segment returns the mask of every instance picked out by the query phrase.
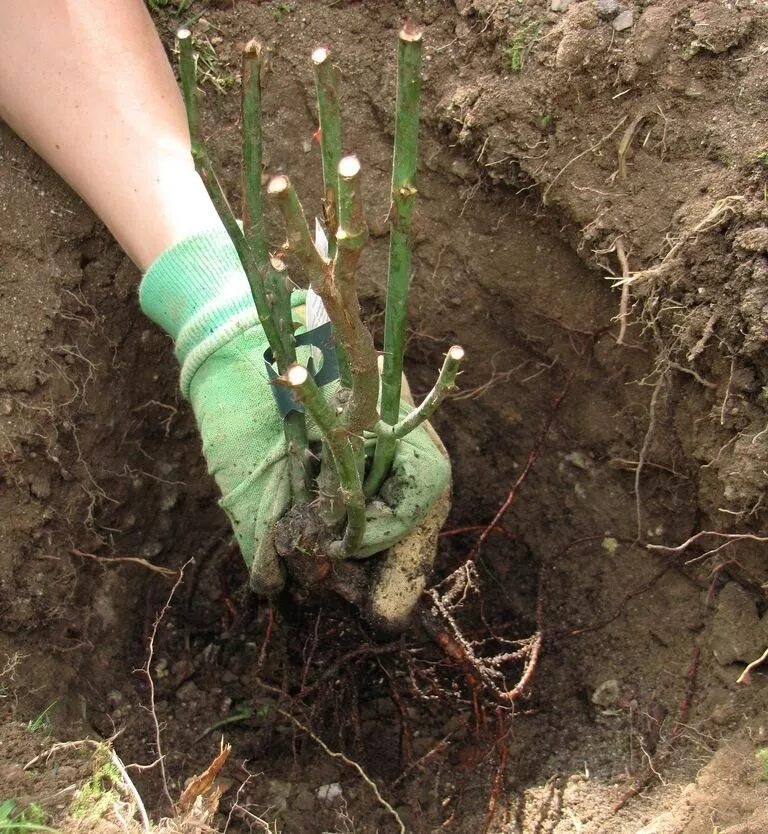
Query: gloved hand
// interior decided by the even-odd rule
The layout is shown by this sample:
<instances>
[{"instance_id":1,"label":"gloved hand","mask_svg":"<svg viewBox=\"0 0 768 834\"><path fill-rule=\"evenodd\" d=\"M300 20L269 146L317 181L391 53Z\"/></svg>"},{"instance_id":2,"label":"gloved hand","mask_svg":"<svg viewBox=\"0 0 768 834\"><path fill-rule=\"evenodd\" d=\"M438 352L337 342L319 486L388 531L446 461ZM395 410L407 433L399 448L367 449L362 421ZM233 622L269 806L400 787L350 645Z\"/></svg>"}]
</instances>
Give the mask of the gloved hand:
<instances>
[{"instance_id":1,"label":"gloved hand","mask_svg":"<svg viewBox=\"0 0 768 834\"><path fill-rule=\"evenodd\" d=\"M141 283L139 297L142 310L173 338L181 370L181 393L191 401L203 442L203 453L222 493L221 504L229 516L242 553L251 573L251 585L257 592L272 593L283 586L283 571L273 545L273 528L290 504L289 477L282 421L275 406L263 359L268 342L260 325L245 276L232 243L223 230L216 230L186 239L161 255L152 265ZM392 474L381 491L386 500L369 503L369 524L359 556L364 557L386 550L422 524L450 483L450 464L432 440L427 427L421 427L398 444ZM303 293L293 293L294 308L304 303Z\"/></svg>"}]
</instances>

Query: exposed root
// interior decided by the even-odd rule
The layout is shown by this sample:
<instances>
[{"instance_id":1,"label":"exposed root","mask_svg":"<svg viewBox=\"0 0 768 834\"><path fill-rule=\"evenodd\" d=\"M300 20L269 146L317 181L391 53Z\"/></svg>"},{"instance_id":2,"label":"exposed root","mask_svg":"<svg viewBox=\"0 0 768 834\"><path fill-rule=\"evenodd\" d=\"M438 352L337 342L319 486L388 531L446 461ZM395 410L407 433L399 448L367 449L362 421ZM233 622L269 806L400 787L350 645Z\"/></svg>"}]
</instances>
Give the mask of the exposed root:
<instances>
[{"instance_id":1,"label":"exposed root","mask_svg":"<svg viewBox=\"0 0 768 834\"><path fill-rule=\"evenodd\" d=\"M395 821L401 834L407 834L403 820L391 804L384 798L375 782L366 772L359 763L351 759L341 752L333 750L305 724L290 713L281 708L276 708L276 712L288 721L295 727L315 742L330 757L341 761L347 766L355 770L360 777L372 791L379 803Z\"/></svg>"},{"instance_id":2,"label":"exposed root","mask_svg":"<svg viewBox=\"0 0 768 834\"><path fill-rule=\"evenodd\" d=\"M703 553L685 562L686 566L701 561L727 548L739 541L749 540L763 543L768 541L768 537L750 533L725 533L717 531L700 531L676 547L652 544L646 545L647 549L658 552L673 554L681 554L694 544L704 537L712 536L724 540L722 544L707 550Z\"/></svg>"},{"instance_id":3,"label":"exposed root","mask_svg":"<svg viewBox=\"0 0 768 834\"><path fill-rule=\"evenodd\" d=\"M174 809L175 805L170 792L164 758L161 735L161 728L156 707L156 696L154 680L152 672L152 664L154 660L155 644L160 625L169 609L175 595L183 580L185 571L194 559L189 559L182 566L178 573L177 579L170 591L165 603L158 613L154 621L148 644L148 651L146 663L142 669L148 682L150 696L149 701L149 709L153 723L155 747L160 768L163 792L170 809Z\"/></svg>"},{"instance_id":4,"label":"exposed root","mask_svg":"<svg viewBox=\"0 0 768 834\"><path fill-rule=\"evenodd\" d=\"M488 802L484 830L486 834L490 831L496 817L508 766L509 747L507 741L506 717L504 711L498 706L495 711L496 727L496 746L498 754L498 763L491 789Z\"/></svg>"},{"instance_id":5,"label":"exposed root","mask_svg":"<svg viewBox=\"0 0 768 834\"><path fill-rule=\"evenodd\" d=\"M573 376L571 375L563 388L555 399L548 415L528 455L525 466L513 484L493 519L483 531L469 554L468 561L474 561L477 557L482 546L489 536L499 523L516 498L519 491L526 479L541 451L552 424L569 389Z\"/></svg>"},{"instance_id":6,"label":"exposed root","mask_svg":"<svg viewBox=\"0 0 768 834\"><path fill-rule=\"evenodd\" d=\"M728 215L735 212L737 205L746 199L743 195L731 195L717 201L701 221L688 230L684 230L660 262L650 268L633 273L626 279L618 279L616 283L638 283L642 281L651 281L665 276L677 261L677 257L685 245L700 234L714 228Z\"/></svg>"},{"instance_id":7,"label":"exposed root","mask_svg":"<svg viewBox=\"0 0 768 834\"><path fill-rule=\"evenodd\" d=\"M768 658L768 649L766 649L760 657L749 663L737 679L737 684L745 684L749 685L751 682L751 674L753 670L764 663Z\"/></svg>"},{"instance_id":8,"label":"exposed root","mask_svg":"<svg viewBox=\"0 0 768 834\"><path fill-rule=\"evenodd\" d=\"M626 121L629 116L625 115L621 119L611 131L600 139L594 144L570 159L558 172L550 182L542 194L542 202L546 206L549 192L565 171L573 165L577 161L588 154L593 153L600 149L619 129Z\"/></svg>"},{"instance_id":9,"label":"exposed root","mask_svg":"<svg viewBox=\"0 0 768 834\"><path fill-rule=\"evenodd\" d=\"M649 406L649 415L648 424L638 456L638 461L635 470L634 481L636 523L636 533L638 542L643 539L643 516L642 509L641 476L654 434L657 417L657 408L660 395L667 379L667 373L665 369L659 376L654 386Z\"/></svg>"},{"instance_id":10,"label":"exposed root","mask_svg":"<svg viewBox=\"0 0 768 834\"><path fill-rule=\"evenodd\" d=\"M641 774L630 789L626 791L613 807L612 811L615 815L632 799L642 793L655 778L660 778L659 773L660 766L671 754L687 723L694 694L699 667L700 649L696 646L692 653L690 664L686 676L684 694L680 704L677 718L669 735L652 755L644 751L646 758L646 764Z\"/></svg>"},{"instance_id":11,"label":"exposed root","mask_svg":"<svg viewBox=\"0 0 768 834\"><path fill-rule=\"evenodd\" d=\"M627 329L630 303L630 291L629 284L625 282L621 288L621 294L619 312L618 316L620 328L616 343L619 345L625 344L625 338ZM615 244L616 254L621 266L622 274L622 278L627 279L630 273L629 269L627 256L622 238L617 238Z\"/></svg>"},{"instance_id":12,"label":"exposed root","mask_svg":"<svg viewBox=\"0 0 768 834\"><path fill-rule=\"evenodd\" d=\"M100 563L108 565L121 564L134 564L165 577L177 577L178 571L153 564L147 560L141 557L127 556L100 556L82 551L76 548L70 548L70 554L80 557L91 559Z\"/></svg>"}]
</instances>

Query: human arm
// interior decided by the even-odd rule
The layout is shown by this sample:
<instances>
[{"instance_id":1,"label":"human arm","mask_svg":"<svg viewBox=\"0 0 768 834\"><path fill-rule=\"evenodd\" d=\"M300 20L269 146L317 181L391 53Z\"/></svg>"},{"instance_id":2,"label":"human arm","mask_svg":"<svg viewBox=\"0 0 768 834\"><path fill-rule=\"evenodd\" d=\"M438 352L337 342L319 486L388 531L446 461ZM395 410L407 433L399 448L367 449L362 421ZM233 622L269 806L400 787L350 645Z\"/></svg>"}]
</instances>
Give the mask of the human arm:
<instances>
[{"instance_id":1,"label":"human arm","mask_svg":"<svg viewBox=\"0 0 768 834\"><path fill-rule=\"evenodd\" d=\"M174 75L147 10L140 0L0 0L0 116L87 202L142 272L167 248L192 235L221 225L193 163L185 112Z\"/></svg>"}]
</instances>

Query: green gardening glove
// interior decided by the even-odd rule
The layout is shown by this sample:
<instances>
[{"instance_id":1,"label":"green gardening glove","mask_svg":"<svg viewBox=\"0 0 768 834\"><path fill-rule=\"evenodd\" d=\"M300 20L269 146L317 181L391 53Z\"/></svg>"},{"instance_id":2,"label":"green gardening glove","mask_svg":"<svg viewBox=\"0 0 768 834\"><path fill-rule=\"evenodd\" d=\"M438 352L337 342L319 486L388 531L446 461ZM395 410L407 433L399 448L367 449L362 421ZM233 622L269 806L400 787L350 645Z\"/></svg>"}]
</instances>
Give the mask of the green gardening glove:
<instances>
[{"instance_id":1,"label":"green gardening glove","mask_svg":"<svg viewBox=\"0 0 768 834\"><path fill-rule=\"evenodd\" d=\"M140 285L139 297L142 310L172 337L181 367L180 390L190 400L199 426L205 459L222 492L221 505L228 514L244 558L250 570L252 589L262 593L274 593L284 585L283 570L273 544L274 525L290 506L290 488L286 446L281 419L273 398L263 358L268 342L260 324L246 278L233 245L223 228L192 236L163 253L151 266ZM399 443L392 474L382 489L382 499L370 503L370 524L358 556L368 556L386 549L419 525L450 481L450 466L423 428ZM293 309L304 304L304 292L295 292L292 299Z\"/></svg>"}]
</instances>

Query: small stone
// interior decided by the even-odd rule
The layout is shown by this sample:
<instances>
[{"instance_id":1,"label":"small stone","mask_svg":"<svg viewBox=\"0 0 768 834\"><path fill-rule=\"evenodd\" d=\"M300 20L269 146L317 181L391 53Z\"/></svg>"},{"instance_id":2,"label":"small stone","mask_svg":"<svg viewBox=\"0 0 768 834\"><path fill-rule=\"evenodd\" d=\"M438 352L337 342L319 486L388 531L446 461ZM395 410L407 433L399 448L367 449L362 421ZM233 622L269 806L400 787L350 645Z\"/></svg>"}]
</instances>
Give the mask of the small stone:
<instances>
[{"instance_id":1,"label":"small stone","mask_svg":"<svg viewBox=\"0 0 768 834\"><path fill-rule=\"evenodd\" d=\"M160 507L162 511L169 511L175 507L178 501L179 495L179 490L177 486L173 484L162 484L161 493Z\"/></svg>"},{"instance_id":2,"label":"small stone","mask_svg":"<svg viewBox=\"0 0 768 834\"><path fill-rule=\"evenodd\" d=\"M669 35L673 28L673 16L669 10L661 7L648 7L642 14L637 23L634 34L634 48L635 58L638 64L643 65L649 64L656 60L665 48Z\"/></svg>"},{"instance_id":3,"label":"small stone","mask_svg":"<svg viewBox=\"0 0 768 834\"><path fill-rule=\"evenodd\" d=\"M619 32L632 28L634 21L634 13L632 9L623 11L613 20L612 25L615 30Z\"/></svg>"},{"instance_id":4,"label":"small stone","mask_svg":"<svg viewBox=\"0 0 768 834\"><path fill-rule=\"evenodd\" d=\"M734 240L734 246L747 251L756 252L768 252L768 227L762 226L745 230L737 234Z\"/></svg>"},{"instance_id":5,"label":"small stone","mask_svg":"<svg viewBox=\"0 0 768 834\"><path fill-rule=\"evenodd\" d=\"M453 160L450 166L451 173L463 180L468 180L473 179L476 175L474 168L468 161L463 158L458 158Z\"/></svg>"},{"instance_id":6,"label":"small stone","mask_svg":"<svg viewBox=\"0 0 768 834\"><path fill-rule=\"evenodd\" d=\"M142 557L146 559L151 559L159 555L163 551L163 547L158 541L149 541L140 548L139 552Z\"/></svg>"},{"instance_id":7,"label":"small stone","mask_svg":"<svg viewBox=\"0 0 768 834\"><path fill-rule=\"evenodd\" d=\"M343 798L343 792L340 783L336 782L319 786L316 794L319 800L330 804L335 801Z\"/></svg>"},{"instance_id":8,"label":"small stone","mask_svg":"<svg viewBox=\"0 0 768 834\"><path fill-rule=\"evenodd\" d=\"M637 831L637 834L672 834L679 830L675 821L675 815L671 812L664 812L653 820L647 825Z\"/></svg>"},{"instance_id":9,"label":"small stone","mask_svg":"<svg viewBox=\"0 0 768 834\"><path fill-rule=\"evenodd\" d=\"M107 695L107 702L110 707L115 708L120 706L124 704L125 698L123 693L118 690L110 690Z\"/></svg>"},{"instance_id":10,"label":"small stone","mask_svg":"<svg viewBox=\"0 0 768 834\"><path fill-rule=\"evenodd\" d=\"M551 0L550 9L555 12L565 12L571 4L572 0Z\"/></svg>"},{"instance_id":11,"label":"small stone","mask_svg":"<svg viewBox=\"0 0 768 834\"><path fill-rule=\"evenodd\" d=\"M684 90L684 95L689 98L699 98L706 94L706 87L702 83L695 79L690 82L690 83Z\"/></svg>"},{"instance_id":12,"label":"small stone","mask_svg":"<svg viewBox=\"0 0 768 834\"><path fill-rule=\"evenodd\" d=\"M288 806L288 798L291 792L292 785L288 782L279 780L272 779L268 781L268 792L269 804L279 811L284 811Z\"/></svg>"},{"instance_id":13,"label":"small stone","mask_svg":"<svg viewBox=\"0 0 768 834\"><path fill-rule=\"evenodd\" d=\"M569 453L564 456L564 461L581 470L588 471L591 467L591 460L586 454L578 450L576 450Z\"/></svg>"},{"instance_id":14,"label":"small stone","mask_svg":"<svg viewBox=\"0 0 768 834\"><path fill-rule=\"evenodd\" d=\"M762 623L758 615L756 602L752 596L737 583L730 582L720 592L717 602L717 609L713 618L710 642L715 657L720 664L726 666L738 661L750 662L760 656L768 643L768 618Z\"/></svg>"},{"instance_id":15,"label":"small stone","mask_svg":"<svg viewBox=\"0 0 768 834\"><path fill-rule=\"evenodd\" d=\"M51 485L50 478L43 474L32 475L30 479L30 490L34 496L40 499L46 499L50 497L51 493Z\"/></svg>"},{"instance_id":16,"label":"small stone","mask_svg":"<svg viewBox=\"0 0 768 834\"><path fill-rule=\"evenodd\" d=\"M596 688L591 697L591 701L598 706L605 708L614 707L617 703L620 696L620 685L617 679L609 679L604 681Z\"/></svg>"},{"instance_id":17,"label":"small stone","mask_svg":"<svg viewBox=\"0 0 768 834\"><path fill-rule=\"evenodd\" d=\"M311 812L315 809L315 798L310 790L303 788L301 788L292 799L291 802L292 807L299 811L302 811L306 813Z\"/></svg>"},{"instance_id":18,"label":"small stone","mask_svg":"<svg viewBox=\"0 0 768 834\"><path fill-rule=\"evenodd\" d=\"M595 0L595 9L599 18L606 20L612 20L621 10L618 0Z\"/></svg>"},{"instance_id":19,"label":"small stone","mask_svg":"<svg viewBox=\"0 0 768 834\"><path fill-rule=\"evenodd\" d=\"M13 411L13 401L9 398L2 398L0 401L0 415L5 416L10 415Z\"/></svg>"},{"instance_id":20,"label":"small stone","mask_svg":"<svg viewBox=\"0 0 768 834\"><path fill-rule=\"evenodd\" d=\"M195 699L199 691L194 681L187 681L179 687L176 694L178 699L183 702L189 702Z\"/></svg>"}]
</instances>

